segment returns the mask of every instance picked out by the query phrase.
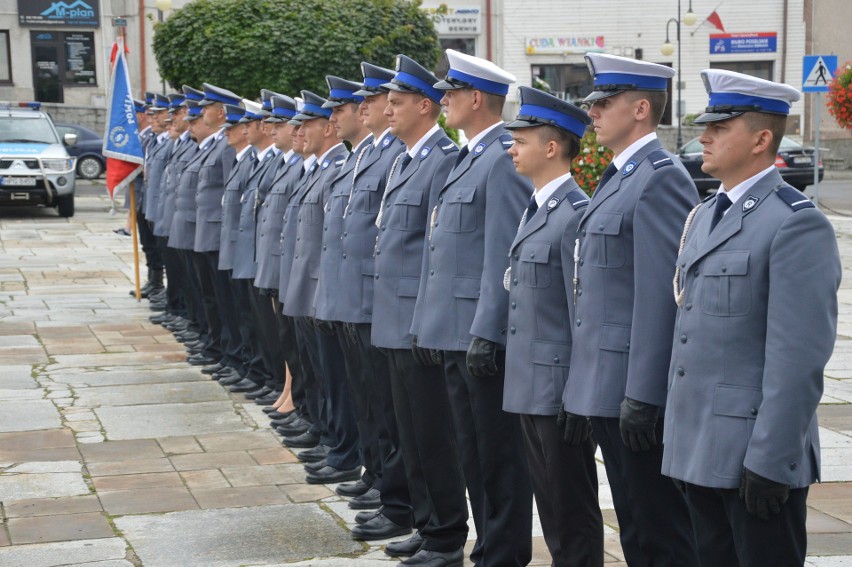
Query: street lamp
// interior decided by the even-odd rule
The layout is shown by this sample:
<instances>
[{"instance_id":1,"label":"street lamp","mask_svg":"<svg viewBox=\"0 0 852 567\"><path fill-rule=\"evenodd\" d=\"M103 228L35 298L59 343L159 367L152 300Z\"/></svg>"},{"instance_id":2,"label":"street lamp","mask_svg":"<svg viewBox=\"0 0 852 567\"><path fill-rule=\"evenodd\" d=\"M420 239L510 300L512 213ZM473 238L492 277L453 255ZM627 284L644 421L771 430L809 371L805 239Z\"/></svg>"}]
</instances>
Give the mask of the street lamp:
<instances>
[{"instance_id":1,"label":"street lamp","mask_svg":"<svg viewBox=\"0 0 852 567\"><path fill-rule=\"evenodd\" d=\"M661 53L666 56L671 56L674 52L674 45L670 42L669 25L674 22L676 24L677 54L677 108L676 112L677 122L677 145L678 151L682 146L683 142L682 133L682 93L681 70L681 23L690 26L694 25L697 19L691 5L692 0L689 0L689 7L687 12L681 19L681 0L678 0L677 18L671 18L667 21L666 28L666 39L664 43L661 47Z\"/></svg>"},{"instance_id":2,"label":"street lamp","mask_svg":"<svg viewBox=\"0 0 852 567\"><path fill-rule=\"evenodd\" d=\"M155 3L157 10L158 18L158 22L161 23L164 21L164 12L168 11L172 9L172 0L156 0ZM166 85L165 80L166 79L162 78L162 94L165 95L166 93Z\"/></svg>"}]
</instances>

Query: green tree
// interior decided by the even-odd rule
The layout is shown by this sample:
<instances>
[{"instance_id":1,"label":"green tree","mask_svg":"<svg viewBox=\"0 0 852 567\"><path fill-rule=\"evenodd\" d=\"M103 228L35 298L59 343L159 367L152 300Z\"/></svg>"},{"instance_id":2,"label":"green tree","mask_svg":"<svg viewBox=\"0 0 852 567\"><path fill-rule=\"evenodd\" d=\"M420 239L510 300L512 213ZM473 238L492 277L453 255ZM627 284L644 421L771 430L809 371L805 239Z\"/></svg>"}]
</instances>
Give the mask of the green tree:
<instances>
[{"instance_id":1,"label":"green tree","mask_svg":"<svg viewBox=\"0 0 852 567\"><path fill-rule=\"evenodd\" d=\"M174 89L186 84L196 87L207 82L254 99L262 88L293 95L304 89L321 94L327 91L325 75L335 75L353 80L360 79L360 61L366 61L393 69L396 54L406 53L428 68L434 67L440 52L436 33L431 18L422 11L419 0L196 0L171 14L166 21L155 26L154 49L161 75Z\"/></svg>"}]
</instances>

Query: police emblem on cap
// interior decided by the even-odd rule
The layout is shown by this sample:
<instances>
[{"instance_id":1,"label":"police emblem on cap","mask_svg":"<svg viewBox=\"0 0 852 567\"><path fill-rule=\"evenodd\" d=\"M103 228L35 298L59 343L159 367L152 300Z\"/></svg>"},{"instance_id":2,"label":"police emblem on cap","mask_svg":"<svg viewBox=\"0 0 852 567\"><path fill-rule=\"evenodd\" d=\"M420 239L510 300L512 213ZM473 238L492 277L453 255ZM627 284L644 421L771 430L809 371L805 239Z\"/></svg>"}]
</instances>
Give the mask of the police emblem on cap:
<instances>
[{"instance_id":1,"label":"police emblem on cap","mask_svg":"<svg viewBox=\"0 0 852 567\"><path fill-rule=\"evenodd\" d=\"M547 206L547 210L549 211L556 207L559 203L559 199L555 198L553 198L548 202Z\"/></svg>"},{"instance_id":2,"label":"police emblem on cap","mask_svg":"<svg viewBox=\"0 0 852 567\"><path fill-rule=\"evenodd\" d=\"M427 146L420 151L420 158L423 159L429 155L431 148Z\"/></svg>"},{"instance_id":3,"label":"police emblem on cap","mask_svg":"<svg viewBox=\"0 0 852 567\"><path fill-rule=\"evenodd\" d=\"M637 165L638 164L634 161L630 161L625 167L622 172L623 177L624 176L628 175L633 172Z\"/></svg>"},{"instance_id":4,"label":"police emblem on cap","mask_svg":"<svg viewBox=\"0 0 852 567\"><path fill-rule=\"evenodd\" d=\"M484 150L486 146L484 143L479 143L474 149L474 154L478 155L479 154Z\"/></svg>"},{"instance_id":5,"label":"police emblem on cap","mask_svg":"<svg viewBox=\"0 0 852 567\"><path fill-rule=\"evenodd\" d=\"M387 147L390 145L391 141L390 137L388 136L384 138L384 139L382 142L382 146L386 148Z\"/></svg>"},{"instance_id":6,"label":"police emblem on cap","mask_svg":"<svg viewBox=\"0 0 852 567\"><path fill-rule=\"evenodd\" d=\"M751 209L759 202L759 198L752 196L748 196L744 202L742 208L743 212L749 211Z\"/></svg>"}]
</instances>

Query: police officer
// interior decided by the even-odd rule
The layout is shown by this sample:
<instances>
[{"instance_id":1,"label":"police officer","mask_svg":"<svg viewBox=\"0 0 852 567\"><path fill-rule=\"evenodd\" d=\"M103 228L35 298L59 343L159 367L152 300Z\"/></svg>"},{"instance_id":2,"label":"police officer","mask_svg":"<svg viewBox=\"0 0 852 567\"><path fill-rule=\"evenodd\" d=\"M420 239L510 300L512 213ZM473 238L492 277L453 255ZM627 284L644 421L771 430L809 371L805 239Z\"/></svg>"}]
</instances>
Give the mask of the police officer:
<instances>
[{"instance_id":1,"label":"police officer","mask_svg":"<svg viewBox=\"0 0 852 567\"><path fill-rule=\"evenodd\" d=\"M384 113L393 134L405 144L405 152L394 158L376 220L378 231L374 253L375 272L371 342L387 353L392 399L401 453L412 505L415 534L405 541L388 543L385 552L392 556L413 556L407 564L455 565L463 560L463 548L467 535L467 504L464 494L464 483L453 432L451 412L442 369L430 359L425 366L414 357L410 332L420 280L429 217L441 188L458 155L458 148L437 124L443 93L433 87L438 78L407 55L398 55L393 79L383 85L384 70L363 64L365 90L389 89ZM367 523L373 516L368 511L356 515L356 522Z\"/></svg>"},{"instance_id":2,"label":"police officer","mask_svg":"<svg viewBox=\"0 0 852 567\"><path fill-rule=\"evenodd\" d=\"M589 54L585 57L594 76L594 90L586 99L598 142L614 151L613 161L608 167L580 223L579 230L571 368L563 398L566 439L577 438L588 426L585 416L590 416L595 438L601 448L619 522L621 543L629 565L696 565L697 559L685 502L670 480L661 475L663 410L675 307L670 295L670 267L675 260L682 223L698 199L697 190L679 159L664 150L654 132L666 105L668 81L675 73L670 67L604 54Z\"/></svg>"},{"instance_id":3,"label":"police officer","mask_svg":"<svg viewBox=\"0 0 852 567\"><path fill-rule=\"evenodd\" d=\"M157 204L161 190L161 184L166 164L171 151L171 144L167 120L171 103L167 96L160 94L156 94L150 108L151 114L151 128L155 136L151 141L147 149L145 159L145 168L146 186L143 196L142 205L140 213L145 217L147 226L146 237L150 239L155 250L154 256L160 259L154 262L148 262L148 271L146 289L146 296L154 303L155 296L164 291L164 284L163 279L164 271L162 255L162 244L157 239L154 233L157 221Z\"/></svg>"},{"instance_id":4,"label":"police officer","mask_svg":"<svg viewBox=\"0 0 852 567\"><path fill-rule=\"evenodd\" d=\"M511 145L511 136L504 128L501 115L509 86L516 78L488 61L447 49L449 69L446 79L434 85L444 92L447 126L463 129L470 140L460 152L457 162L439 193L429 229L426 259L412 327L417 347L444 351L444 367L457 436L478 537L470 560L487 565L525 565L531 558L531 517L532 491L523 452L519 421L502 410L508 292L503 288L503 277L508 264L507 254L515 229L533 191L529 181L516 173L505 150Z\"/></svg>"},{"instance_id":5,"label":"police officer","mask_svg":"<svg viewBox=\"0 0 852 567\"><path fill-rule=\"evenodd\" d=\"M589 201L571 176L571 163L580 151L580 140L591 120L585 112L573 104L528 87L519 87L520 108L516 120L505 127L512 131L514 143L508 151L518 172L531 180L536 190L525 212L509 252L511 265L504 281L510 292L503 410L519 414L525 449L543 533L554 565L599 566L603 564L603 521L597 498L598 485L595 460L596 445L585 430L581 439L564 440L555 417L561 408L561 398L571 362L571 326L564 323L573 319L573 253L577 227Z\"/></svg>"},{"instance_id":6,"label":"police officer","mask_svg":"<svg viewBox=\"0 0 852 567\"><path fill-rule=\"evenodd\" d=\"M823 390L823 372L835 344L841 266L833 226L806 196L783 181L774 164L791 104L801 97L794 87L714 68L700 73L709 94L709 107L695 122L703 125L704 162L701 170L721 180L719 191L699 206L684 230L675 283L677 306L664 435L663 473L681 482L693 521L701 565L802 566L806 553L806 499L809 485L819 479L819 432L815 413Z\"/></svg>"}]
</instances>

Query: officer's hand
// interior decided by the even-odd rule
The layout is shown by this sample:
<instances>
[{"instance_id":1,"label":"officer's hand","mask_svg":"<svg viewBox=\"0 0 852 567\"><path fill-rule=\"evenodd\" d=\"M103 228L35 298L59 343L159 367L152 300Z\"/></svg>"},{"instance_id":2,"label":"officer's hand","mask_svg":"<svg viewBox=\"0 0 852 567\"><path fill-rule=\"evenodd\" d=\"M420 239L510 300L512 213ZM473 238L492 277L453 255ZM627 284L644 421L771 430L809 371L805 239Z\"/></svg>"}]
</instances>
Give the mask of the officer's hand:
<instances>
[{"instance_id":1,"label":"officer's hand","mask_svg":"<svg viewBox=\"0 0 852 567\"><path fill-rule=\"evenodd\" d=\"M557 425L563 432L563 439L566 444L571 445L578 445L588 440L591 432L591 426L588 418L584 416L580 416L566 411L560 408L557 418Z\"/></svg>"},{"instance_id":2,"label":"officer's hand","mask_svg":"<svg viewBox=\"0 0 852 567\"><path fill-rule=\"evenodd\" d=\"M787 500L789 495L789 486L762 477L744 467L738 496L745 501L747 511L751 514L755 515L764 520L768 520L770 512L774 514L780 513L781 507Z\"/></svg>"},{"instance_id":3,"label":"officer's hand","mask_svg":"<svg viewBox=\"0 0 852 567\"><path fill-rule=\"evenodd\" d=\"M623 442L635 452L646 451L657 444L655 429L659 413L659 407L625 397L620 406L620 430Z\"/></svg>"},{"instance_id":4,"label":"officer's hand","mask_svg":"<svg viewBox=\"0 0 852 567\"><path fill-rule=\"evenodd\" d=\"M335 331L335 327L333 322L318 319L314 319L316 328L321 332L326 335L333 335Z\"/></svg>"},{"instance_id":5,"label":"officer's hand","mask_svg":"<svg viewBox=\"0 0 852 567\"><path fill-rule=\"evenodd\" d=\"M468 349L466 357L466 362L469 373L474 377L483 378L494 376L498 371L496 359L497 355L497 344L491 341L477 337L474 337Z\"/></svg>"},{"instance_id":6,"label":"officer's hand","mask_svg":"<svg viewBox=\"0 0 852 567\"><path fill-rule=\"evenodd\" d=\"M435 366L435 364L432 358L430 350L418 346L417 341L417 336L413 336L412 343L412 353L416 362L422 366L428 367Z\"/></svg>"}]
</instances>

